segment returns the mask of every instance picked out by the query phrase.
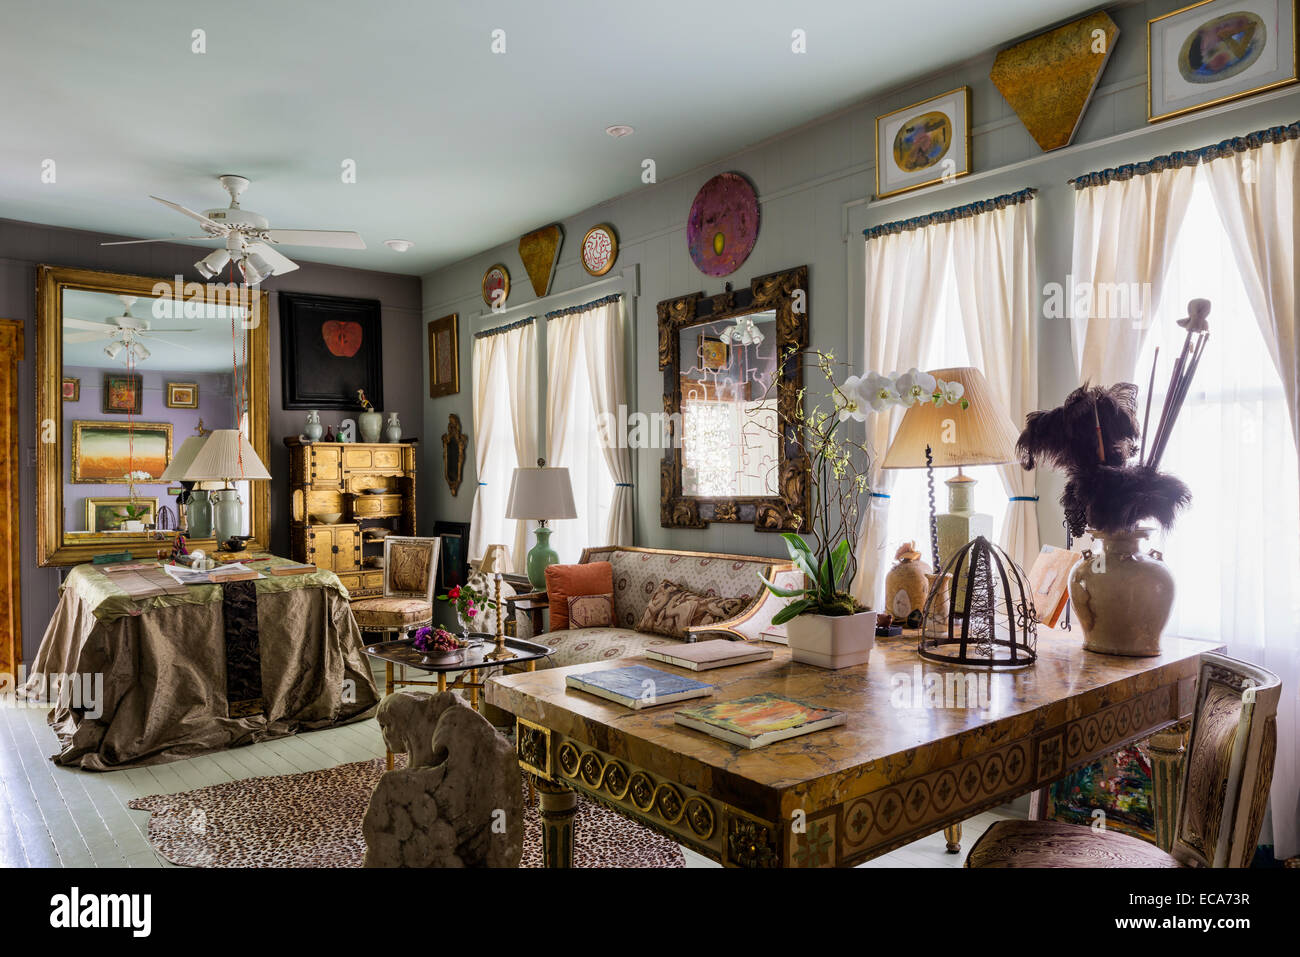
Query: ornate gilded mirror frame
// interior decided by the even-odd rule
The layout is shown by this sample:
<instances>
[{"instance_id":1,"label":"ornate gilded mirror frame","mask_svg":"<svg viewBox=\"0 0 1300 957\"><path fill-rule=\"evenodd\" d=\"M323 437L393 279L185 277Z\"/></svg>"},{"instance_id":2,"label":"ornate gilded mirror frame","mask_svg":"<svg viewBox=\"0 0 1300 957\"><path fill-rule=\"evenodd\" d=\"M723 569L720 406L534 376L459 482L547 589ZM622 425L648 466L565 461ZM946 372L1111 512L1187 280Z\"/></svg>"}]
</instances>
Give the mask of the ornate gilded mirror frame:
<instances>
[{"instance_id":1,"label":"ornate gilded mirror frame","mask_svg":"<svg viewBox=\"0 0 1300 957\"><path fill-rule=\"evenodd\" d=\"M100 553L130 551L133 556L151 558L173 538L169 533L161 540L147 531L138 535L68 535L64 529L62 457L65 443L72 440L64 426L62 403L63 338L62 306L65 289L154 298L164 296L163 289L172 291L172 297L221 305L243 304L251 308L247 348L249 439L261 460L268 461L269 380L269 328L266 292L232 285L186 282L178 289L176 280L43 265L37 268L37 421L39 433L37 447L37 534L38 564L42 566L68 565L86 562ZM249 550L266 550L270 539L270 501L268 481L251 481ZM188 540L188 545L215 553L217 546L215 539ZM177 434L173 451L186 436Z\"/></svg>"},{"instance_id":2,"label":"ornate gilded mirror frame","mask_svg":"<svg viewBox=\"0 0 1300 957\"><path fill-rule=\"evenodd\" d=\"M667 447L661 466L661 526L668 528L706 528L711 522L752 523L757 531L796 531L808 512L809 464L801 449L792 426L783 425L779 445L777 497L698 497L684 495L682 479L683 456L679 434L682 410L680 332L686 327L771 310L775 311L778 365L777 405L780 423L794 422L802 386L801 351L809 345L809 327L807 265L752 279L749 289L731 290L704 299L702 291L658 303L659 365L664 374L664 406L669 428Z\"/></svg>"}]
</instances>

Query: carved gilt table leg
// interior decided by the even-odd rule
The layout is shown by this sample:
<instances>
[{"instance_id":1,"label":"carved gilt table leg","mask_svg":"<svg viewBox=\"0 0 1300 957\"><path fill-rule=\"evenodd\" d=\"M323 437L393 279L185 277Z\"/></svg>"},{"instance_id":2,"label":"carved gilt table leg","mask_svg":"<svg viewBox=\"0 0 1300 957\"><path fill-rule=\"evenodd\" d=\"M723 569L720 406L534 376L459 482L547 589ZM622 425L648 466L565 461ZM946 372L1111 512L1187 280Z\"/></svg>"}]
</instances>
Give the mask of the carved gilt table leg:
<instances>
[{"instance_id":1,"label":"carved gilt table leg","mask_svg":"<svg viewBox=\"0 0 1300 957\"><path fill-rule=\"evenodd\" d=\"M1180 795L1185 736L1191 725L1184 721L1150 737L1148 744L1151 762L1155 832L1157 846L1167 852L1171 851L1175 833Z\"/></svg>"},{"instance_id":2,"label":"carved gilt table leg","mask_svg":"<svg viewBox=\"0 0 1300 957\"><path fill-rule=\"evenodd\" d=\"M545 868L573 868L574 819L577 803L577 793L563 785L535 777L535 783L540 796L540 811L542 828L543 864Z\"/></svg>"},{"instance_id":3,"label":"carved gilt table leg","mask_svg":"<svg viewBox=\"0 0 1300 957\"><path fill-rule=\"evenodd\" d=\"M945 828L943 832L946 840L946 849L948 853L957 854L961 851L962 824L959 823Z\"/></svg>"}]
</instances>

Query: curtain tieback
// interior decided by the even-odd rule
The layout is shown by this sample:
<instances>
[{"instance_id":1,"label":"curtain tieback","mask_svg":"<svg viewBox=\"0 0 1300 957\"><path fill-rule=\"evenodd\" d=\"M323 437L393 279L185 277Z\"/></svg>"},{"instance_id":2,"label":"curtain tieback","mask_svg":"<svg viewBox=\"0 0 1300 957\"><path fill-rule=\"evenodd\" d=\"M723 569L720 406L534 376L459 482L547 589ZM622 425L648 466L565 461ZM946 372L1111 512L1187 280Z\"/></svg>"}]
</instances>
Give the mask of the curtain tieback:
<instances>
[{"instance_id":1,"label":"curtain tieback","mask_svg":"<svg viewBox=\"0 0 1300 957\"><path fill-rule=\"evenodd\" d=\"M891 497L888 493L871 492L870 496L874 498L885 499L890 499Z\"/></svg>"},{"instance_id":2,"label":"curtain tieback","mask_svg":"<svg viewBox=\"0 0 1300 957\"><path fill-rule=\"evenodd\" d=\"M1037 502L1040 498L1036 496L1013 496L1009 497L1009 501L1013 502L1017 502L1021 501L1026 502Z\"/></svg>"},{"instance_id":3,"label":"curtain tieback","mask_svg":"<svg viewBox=\"0 0 1300 957\"><path fill-rule=\"evenodd\" d=\"M476 484L481 487L486 486L488 483L480 481Z\"/></svg>"},{"instance_id":4,"label":"curtain tieback","mask_svg":"<svg viewBox=\"0 0 1300 957\"><path fill-rule=\"evenodd\" d=\"M627 488L633 488L633 483L627 482L618 482L614 484L616 487Z\"/></svg>"}]
</instances>

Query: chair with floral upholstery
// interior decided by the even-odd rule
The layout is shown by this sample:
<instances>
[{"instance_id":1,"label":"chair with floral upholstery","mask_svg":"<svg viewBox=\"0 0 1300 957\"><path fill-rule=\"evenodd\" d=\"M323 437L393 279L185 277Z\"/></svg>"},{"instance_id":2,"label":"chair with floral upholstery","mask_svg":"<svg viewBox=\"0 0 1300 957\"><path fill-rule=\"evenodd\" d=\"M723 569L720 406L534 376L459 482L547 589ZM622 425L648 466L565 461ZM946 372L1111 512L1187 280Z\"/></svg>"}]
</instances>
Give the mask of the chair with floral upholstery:
<instances>
[{"instance_id":1,"label":"chair with floral upholstery","mask_svg":"<svg viewBox=\"0 0 1300 957\"><path fill-rule=\"evenodd\" d=\"M1115 832L1053 821L1000 821L989 828L970 851L966 867L1247 867L1254 855L1271 784L1276 747L1276 718L1281 689L1277 676L1261 668L1217 654L1202 654L1194 712L1182 777L1182 788L1171 854L1137 838Z\"/></svg>"},{"instance_id":2,"label":"chair with floral upholstery","mask_svg":"<svg viewBox=\"0 0 1300 957\"><path fill-rule=\"evenodd\" d=\"M351 602L351 609L360 628L365 631L397 632L402 639L413 628L432 622L440 539L436 537L390 536L384 538L384 584L382 597L359 599Z\"/></svg>"}]
</instances>

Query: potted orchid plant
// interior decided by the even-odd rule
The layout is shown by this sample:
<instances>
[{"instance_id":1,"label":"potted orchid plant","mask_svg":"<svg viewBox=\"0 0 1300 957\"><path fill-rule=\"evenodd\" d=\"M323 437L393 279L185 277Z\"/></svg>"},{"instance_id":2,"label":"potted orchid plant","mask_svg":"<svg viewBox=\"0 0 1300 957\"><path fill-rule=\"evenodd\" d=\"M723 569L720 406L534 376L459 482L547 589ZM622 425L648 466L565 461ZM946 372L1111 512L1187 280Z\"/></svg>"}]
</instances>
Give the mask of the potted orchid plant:
<instances>
[{"instance_id":1,"label":"potted orchid plant","mask_svg":"<svg viewBox=\"0 0 1300 957\"><path fill-rule=\"evenodd\" d=\"M864 423L870 415L922 402L967 407L961 383L943 381L914 368L905 373L849 375L837 382L841 365L827 352L809 353L827 386L826 392L805 411L808 389L801 390L793 420L780 425L795 436L810 465L810 514L800 527L804 534L782 533L791 560L806 578L802 587L782 587L763 578L765 588L790 602L773 617L773 624L786 624L793 660L838 669L865 662L874 643L876 613L864 607L848 590L858 565L853 546L862 498L871 494L870 475L874 454L868 443L849 436L848 422Z\"/></svg>"}]
</instances>

